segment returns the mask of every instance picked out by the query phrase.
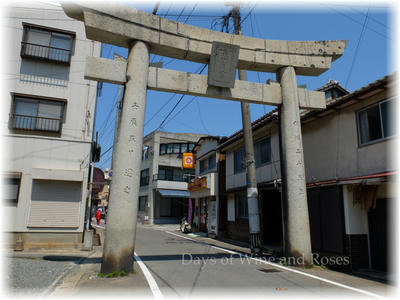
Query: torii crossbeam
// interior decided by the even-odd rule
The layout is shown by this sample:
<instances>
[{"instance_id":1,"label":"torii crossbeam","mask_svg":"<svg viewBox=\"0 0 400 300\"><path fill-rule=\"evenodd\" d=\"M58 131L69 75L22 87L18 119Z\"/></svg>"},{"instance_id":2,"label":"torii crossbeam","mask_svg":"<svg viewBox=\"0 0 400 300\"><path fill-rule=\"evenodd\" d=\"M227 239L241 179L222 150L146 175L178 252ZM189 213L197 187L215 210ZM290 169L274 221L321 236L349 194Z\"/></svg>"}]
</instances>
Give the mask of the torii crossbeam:
<instances>
[{"instance_id":1,"label":"torii crossbeam","mask_svg":"<svg viewBox=\"0 0 400 300\"><path fill-rule=\"evenodd\" d=\"M125 85L125 96L121 116L120 127L114 147L113 160L113 178L110 194L108 218L101 271L105 273L124 270L131 273L133 265L141 158L146 97L146 90L150 89L215 98L249 102L280 106L281 116L282 170L285 198L285 256L303 257L305 264L310 264L312 260L303 153L299 108L316 109L325 109L325 100L324 93L297 87L296 75L318 76L330 68L331 63L343 54L347 41L289 41L267 40L213 31L176 22L113 2L112 6L88 2L81 4L68 2L61 5L68 16L84 22L87 38L106 43L129 48L129 55L127 61L88 57L86 65L85 78ZM237 68L246 70L276 73L279 83L261 84L235 80L234 88L223 88L207 85L207 77L201 75L149 67L149 53L206 64L210 61L212 42L219 42L240 46Z\"/></svg>"}]
</instances>

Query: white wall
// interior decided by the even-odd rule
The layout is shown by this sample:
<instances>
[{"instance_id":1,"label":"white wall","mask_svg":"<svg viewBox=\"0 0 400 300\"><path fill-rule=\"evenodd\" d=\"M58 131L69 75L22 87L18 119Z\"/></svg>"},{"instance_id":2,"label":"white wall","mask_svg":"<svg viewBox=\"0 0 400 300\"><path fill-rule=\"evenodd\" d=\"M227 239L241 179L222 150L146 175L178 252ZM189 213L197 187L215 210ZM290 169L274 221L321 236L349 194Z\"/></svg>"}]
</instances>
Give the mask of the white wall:
<instances>
[{"instance_id":1,"label":"white wall","mask_svg":"<svg viewBox=\"0 0 400 300\"><path fill-rule=\"evenodd\" d=\"M386 99L391 96L391 91L378 93L370 98L326 116L317 121L302 125L306 175L307 182L329 180L327 179L343 178L359 176L377 173L395 169L394 163L389 160L394 156L396 139L395 137L380 141L369 145L361 146L358 145L356 118L356 112L362 108Z\"/></svg>"},{"instance_id":2,"label":"white wall","mask_svg":"<svg viewBox=\"0 0 400 300\"><path fill-rule=\"evenodd\" d=\"M344 208L345 226L345 233L349 235L352 234L368 234L368 216L367 212L363 208L360 203L353 203L353 191L351 185L342 185L343 199Z\"/></svg>"},{"instance_id":3,"label":"white wall","mask_svg":"<svg viewBox=\"0 0 400 300\"><path fill-rule=\"evenodd\" d=\"M67 17L60 6L38 2L29 2L13 2L7 9L6 16L5 37L8 47L6 63L7 75L6 85L2 95L6 100L1 110L1 116L2 130L5 135L3 139L4 155L4 171L11 171L22 172L22 178L18 205L5 208L5 214L10 217L6 230L11 231L63 231L82 232L87 192L87 180L90 155L90 145L92 138L96 101L96 82L84 80L84 68L86 56L100 56L101 43L86 40L84 26L82 22L75 21ZM36 170L45 170L40 173L45 174L47 169L52 175L51 180L61 180L71 176L69 180L82 182L82 196L80 210L80 226L76 229L30 229L26 228L30 205L32 182ZM12 92L36 96L43 96L53 98L61 98L67 100L65 116L61 136L54 136L44 135L38 132L27 134L16 131L12 132L8 130L8 118L12 108ZM64 66L53 63L40 62L21 58L20 53L23 30L23 22L47 27L75 32L76 36L70 66Z\"/></svg>"},{"instance_id":4,"label":"white wall","mask_svg":"<svg viewBox=\"0 0 400 300\"><path fill-rule=\"evenodd\" d=\"M280 178L279 144L279 135L277 126L273 124L262 128L254 132L253 140L255 142L264 137L269 136L271 137L271 162L260 166L256 168L256 175L258 183L269 182ZM226 151L226 189L228 190L234 188L246 186L246 172L244 171L234 174L234 151L238 150L243 144L243 140L240 141L232 145L233 146Z\"/></svg>"}]
</instances>

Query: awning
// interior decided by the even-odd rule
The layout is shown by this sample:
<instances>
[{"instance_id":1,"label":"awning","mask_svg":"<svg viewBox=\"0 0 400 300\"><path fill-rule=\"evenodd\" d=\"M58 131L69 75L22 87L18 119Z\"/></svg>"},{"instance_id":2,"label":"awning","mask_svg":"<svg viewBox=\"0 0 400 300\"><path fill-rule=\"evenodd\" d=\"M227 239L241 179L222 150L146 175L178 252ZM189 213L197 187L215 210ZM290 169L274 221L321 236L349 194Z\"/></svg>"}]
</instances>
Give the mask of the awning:
<instances>
[{"instance_id":1,"label":"awning","mask_svg":"<svg viewBox=\"0 0 400 300\"><path fill-rule=\"evenodd\" d=\"M189 198L190 197L190 193L188 191L182 190L174 190L162 189L158 189L158 192L162 195L160 196L167 197L185 198Z\"/></svg>"}]
</instances>

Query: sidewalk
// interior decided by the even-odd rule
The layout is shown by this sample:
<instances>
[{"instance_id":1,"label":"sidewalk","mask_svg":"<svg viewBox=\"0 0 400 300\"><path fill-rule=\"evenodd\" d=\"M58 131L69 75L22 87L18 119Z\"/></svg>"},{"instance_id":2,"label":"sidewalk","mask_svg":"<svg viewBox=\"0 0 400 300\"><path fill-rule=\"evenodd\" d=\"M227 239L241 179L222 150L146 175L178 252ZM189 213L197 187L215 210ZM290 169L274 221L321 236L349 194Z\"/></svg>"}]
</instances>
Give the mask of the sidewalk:
<instances>
[{"instance_id":1,"label":"sidewalk","mask_svg":"<svg viewBox=\"0 0 400 300\"><path fill-rule=\"evenodd\" d=\"M102 246L97 246L93 252L86 259L82 261L79 269L65 278L61 284L49 295L52 296L97 296L101 297L110 296L128 296L132 297L133 295L145 298L152 297L152 293L149 287L145 277L142 271L137 263L134 264L135 273L124 277L107 278L97 276L100 271L102 254Z\"/></svg>"},{"instance_id":2,"label":"sidewalk","mask_svg":"<svg viewBox=\"0 0 400 300\"><path fill-rule=\"evenodd\" d=\"M44 294L46 296L62 296L97 296L101 297L108 296L123 296L147 298L154 297L145 277L138 263L134 262L134 269L135 273L124 277L107 278L98 276L101 266L102 255L104 239L101 237L101 246L94 246L92 251L86 251L78 249L42 249L28 250L20 252L9 250L7 254L8 257L37 258L41 258L49 256L56 260L74 261L78 267L58 282L56 279Z\"/></svg>"}]
</instances>

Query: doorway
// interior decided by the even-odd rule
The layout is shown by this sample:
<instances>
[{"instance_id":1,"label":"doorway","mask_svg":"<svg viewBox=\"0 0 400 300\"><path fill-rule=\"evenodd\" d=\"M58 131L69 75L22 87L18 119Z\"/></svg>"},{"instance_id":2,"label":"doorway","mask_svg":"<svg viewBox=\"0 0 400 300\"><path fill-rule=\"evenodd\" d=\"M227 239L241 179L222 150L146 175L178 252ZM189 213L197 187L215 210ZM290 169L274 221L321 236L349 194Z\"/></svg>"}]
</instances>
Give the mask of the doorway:
<instances>
[{"instance_id":1,"label":"doorway","mask_svg":"<svg viewBox=\"0 0 400 300\"><path fill-rule=\"evenodd\" d=\"M370 246L370 253L372 269L383 271L387 271L388 241L388 199L376 199L376 208L371 208L368 213L369 238Z\"/></svg>"}]
</instances>

